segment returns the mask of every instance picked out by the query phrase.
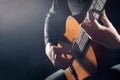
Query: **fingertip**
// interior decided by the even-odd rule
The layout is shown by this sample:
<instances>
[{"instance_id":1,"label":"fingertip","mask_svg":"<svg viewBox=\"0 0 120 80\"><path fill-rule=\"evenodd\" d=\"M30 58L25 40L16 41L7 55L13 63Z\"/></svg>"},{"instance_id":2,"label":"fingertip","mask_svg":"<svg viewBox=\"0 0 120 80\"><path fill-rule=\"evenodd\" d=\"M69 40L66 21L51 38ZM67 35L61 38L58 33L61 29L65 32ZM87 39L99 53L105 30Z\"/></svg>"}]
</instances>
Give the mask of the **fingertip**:
<instances>
[{"instance_id":1,"label":"fingertip","mask_svg":"<svg viewBox=\"0 0 120 80\"><path fill-rule=\"evenodd\" d=\"M94 21L95 19L94 15L93 14L93 10L90 10L89 13L89 17L90 21Z\"/></svg>"},{"instance_id":2,"label":"fingertip","mask_svg":"<svg viewBox=\"0 0 120 80\"><path fill-rule=\"evenodd\" d=\"M85 19L83 22L82 24L81 22L81 27L84 29L89 28L87 27L91 26L90 20L89 19Z\"/></svg>"},{"instance_id":3,"label":"fingertip","mask_svg":"<svg viewBox=\"0 0 120 80\"><path fill-rule=\"evenodd\" d=\"M106 15L106 12L107 11L103 10L103 15L107 16Z\"/></svg>"}]
</instances>

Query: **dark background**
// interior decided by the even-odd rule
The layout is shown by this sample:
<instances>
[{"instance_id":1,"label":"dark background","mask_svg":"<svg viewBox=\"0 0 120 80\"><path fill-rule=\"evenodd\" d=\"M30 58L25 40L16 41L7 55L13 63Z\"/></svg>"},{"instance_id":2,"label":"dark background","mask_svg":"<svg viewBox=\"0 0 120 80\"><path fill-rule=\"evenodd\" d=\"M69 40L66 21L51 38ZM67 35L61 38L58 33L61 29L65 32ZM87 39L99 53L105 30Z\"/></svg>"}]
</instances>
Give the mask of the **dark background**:
<instances>
[{"instance_id":1,"label":"dark background","mask_svg":"<svg viewBox=\"0 0 120 80\"><path fill-rule=\"evenodd\" d=\"M45 54L44 49L43 34L44 22L46 15L50 8L52 3L52 0L0 0L0 80L44 80L45 76L46 77L55 71L57 71L56 70L49 61ZM120 17L118 16L116 16L120 14L120 12L118 9L119 7L111 2L109 9L109 16L114 15L114 18L109 17L109 18L113 23L116 26L120 26L119 25L117 21L120 21L118 18ZM120 29L118 29L119 27L116 28L120 33ZM116 6L117 7L112 7L112 6Z\"/></svg>"},{"instance_id":2,"label":"dark background","mask_svg":"<svg viewBox=\"0 0 120 80\"><path fill-rule=\"evenodd\" d=\"M49 9L52 2L52 0L0 0L0 80L45 80L43 79L54 71L54 70L53 66L49 63L47 58L44 52L43 32L44 25L44 21L47 13Z\"/></svg>"}]
</instances>

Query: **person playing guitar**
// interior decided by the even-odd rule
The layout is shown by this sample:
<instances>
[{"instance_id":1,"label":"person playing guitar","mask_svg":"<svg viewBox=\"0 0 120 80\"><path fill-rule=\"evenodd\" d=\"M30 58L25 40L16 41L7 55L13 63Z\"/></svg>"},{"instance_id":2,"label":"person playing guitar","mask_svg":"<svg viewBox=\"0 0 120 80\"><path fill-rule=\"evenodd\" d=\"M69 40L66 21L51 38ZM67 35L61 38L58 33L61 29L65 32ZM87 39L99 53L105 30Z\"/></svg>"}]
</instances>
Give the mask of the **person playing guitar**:
<instances>
[{"instance_id":1,"label":"person playing guitar","mask_svg":"<svg viewBox=\"0 0 120 80\"><path fill-rule=\"evenodd\" d=\"M45 79L48 80L98 80L116 80L120 79L120 68L120 36L119 34L120 28L117 27L118 31L114 26L109 20L104 9L104 7L107 11L106 3L109 7L111 3L115 2L111 0L105 1L107 0L57 0L53 0L52 6L46 18L45 23L44 34L46 54L55 67L56 66L61 69L55 73L47 78ZM110 15L114 17L116 15ZM119 20L118 18L115 20ZM109 8L108 11L109 13Z\"/></svg>"}]
</instances>

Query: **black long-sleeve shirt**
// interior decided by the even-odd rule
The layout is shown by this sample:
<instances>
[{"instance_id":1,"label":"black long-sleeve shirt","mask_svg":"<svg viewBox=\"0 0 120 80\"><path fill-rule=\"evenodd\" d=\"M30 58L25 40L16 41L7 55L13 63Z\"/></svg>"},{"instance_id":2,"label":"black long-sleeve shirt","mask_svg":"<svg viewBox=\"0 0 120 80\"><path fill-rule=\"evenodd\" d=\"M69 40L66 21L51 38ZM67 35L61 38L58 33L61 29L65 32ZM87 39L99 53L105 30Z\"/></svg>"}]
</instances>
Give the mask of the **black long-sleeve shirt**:
<instances>
[{"instance_id":1,"label":"black long-sleeve shirt","mask_svg":"<svg viewBox=\"0 0 120 80\"><path fill-rule=\"evenodd\" d=\"M68 7L67 4L67 0L53 0L52 6L49 11L49 13L48 13L46 18L45 21L44 35L45 43L50 42L54 44L58 44L57 43L59 40L60 36L64 33L64 29L65 23L67 16L71 14L71 12L70 12Z\"/></svg>"},{"instance_id":2,"label":"black long-sleeve shirt","mask_svg":"<svg viewBox=\"0 0 120 80\"><path fill-rule=\"evenodd\" d=\"M45 20L45 24L44 33L45 44L48 42L50 42L54 44L57 44L59 41L61 36L65 31L65 24L66 20L69 15L74 15L72 16L77 17L79 22L83 20L85 16L89 5L87 1L88 0L84 0L84 2L81 0L53 0L52 6L49 11ZM80 14L79 15L79 16L76 15Z\"/></svg>"},{"instance_id":3,"label":"black long-sleeve shirt","mask_svg":"<svg viewBox=\"0 0 120 80\"><path fill-rule=\"evenodd\" d=\"M74 15L74 17L80 22L82 21L86 14L86 10L87 11L89 6L90 0L53 0L53 2L48 14L47 15L46 19L45 20L44 35L45 45L48 42L50 42L54 44L57 44L61 36L65 31L65 26L66 18L70 15ZM119 13L120 15L119 7L119 3L118 1L108 0L107 3L106 10L106 14L107 12L108 17L115 27L120 34L120 29L119 25L120 27L119 21L120 23ZM75 16L76 15L78 15L79 13L79 16Z\"/></svg>"}]
</instances>

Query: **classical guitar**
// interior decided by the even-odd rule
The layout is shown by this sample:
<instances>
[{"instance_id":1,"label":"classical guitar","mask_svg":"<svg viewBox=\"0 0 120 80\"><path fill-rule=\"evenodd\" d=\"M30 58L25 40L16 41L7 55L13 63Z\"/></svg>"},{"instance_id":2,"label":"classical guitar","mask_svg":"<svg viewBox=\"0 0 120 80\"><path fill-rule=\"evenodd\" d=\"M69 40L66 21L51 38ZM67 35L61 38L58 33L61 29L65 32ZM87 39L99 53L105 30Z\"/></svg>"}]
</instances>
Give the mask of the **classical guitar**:
<instances>
[{"instance_id":1,"label":"classical guitar","mask_svg":"<svg viewBox=\"0 0 120 80\"><path fill-rule=\"evenodd\" d=\"M64 71L65 74L68 80L82 80L91 75L95 75L93 74L96 73L97 69L103 65L102 60L100 60L102 55L107 52L106 48L105 48L102 46L96 43L91 41L88 36L88 35L80 26L80 25L74 17L70 16L67 18L66 25L66 30L64 36L63 34L64 39L60 44L61 46L66 48L67 46L68 50L70 45L71 50L72 50L70 55L68 56L70 57L74 57L74 59L72 65ZM99 19L101 11L103 10L105 6L106 0L93 0L91 3L90 9L94 10L93 11L93 16L97 19Z\"/></svg>"}]
</instances>

